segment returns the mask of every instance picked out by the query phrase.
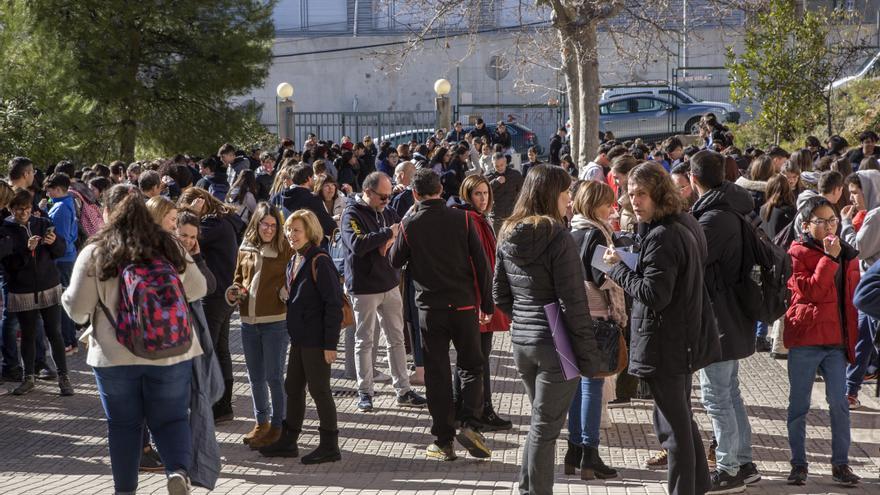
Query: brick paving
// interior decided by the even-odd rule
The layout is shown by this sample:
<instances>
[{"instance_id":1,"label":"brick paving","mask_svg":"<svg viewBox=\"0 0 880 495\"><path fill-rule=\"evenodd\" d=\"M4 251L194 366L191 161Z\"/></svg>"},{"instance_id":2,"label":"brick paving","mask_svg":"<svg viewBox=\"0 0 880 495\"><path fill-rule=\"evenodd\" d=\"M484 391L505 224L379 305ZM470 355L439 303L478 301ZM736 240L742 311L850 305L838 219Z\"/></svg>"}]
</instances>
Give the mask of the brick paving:
<instances>
[{"instance_id":1,"label":"brick paving","mask_svg":"<svg viewBox=\"0 0 880 495\"><path fill-rule=\"evenodd\" d=\"M427 410L408 410L395 407L393 388L377 383L376 412L366 414L357 412L352 394L356 384L342 377L342 358L334 366L333 387L337 392L343 462L305 467L296 459L281 460L264 458L241 443L241 436L252 427L252 412L238 326L233 324L232 337L235 372L235 421L217 428L223 459L223 471L214 494L277 494L332 495L393 493L402 494L461 494L492 495L516 493L515 480L530 413L528 401L516 375L507 337L497 338L491 360L494 400L498 413L514 421L513 431L487 434L494 455L487 462L468 458L459 447L459 461L445 463L424 459L423 450L432 440ZM13 383L0 386L0 494L112 494L112 482L106 438L106 426L92 374L84 363L84 352L70 358L76 397L60 398L53 384L41 383L38 390L22 398L8 395ZM862 395L863 409L852 413L853 443L850 450L851 466L865 481L857 488L842 488L832 484L830 476L830 429L822 382L817 382L813 394L814 410L809 417L807 450L812 474L806 487L789 487L784 481L790 466L785 422L788 391L785 364L761 354L744 361L741 370L744 396L752 421L754 457L765 479L747 490L753 494L837 493L858 494L880 494L880 401L873 396L873 384ZM665 494L665 473L641 469L641 463L656 452L658 445L651 426L652 404L636 400L631 406L611 409L611 426L603 431L601 454L607 463L621 470L617 480L585 482L562 474L561 463L565 442L559 439L555 493L586 494ZM317 418L310 403L300 446L302 452L317 446ZM165 480L162 474L142 474L138 494L165 494ZM698 400L695 386L694 405L706 444L711 435L710 423Z\"/></svg>"}]
</instances>

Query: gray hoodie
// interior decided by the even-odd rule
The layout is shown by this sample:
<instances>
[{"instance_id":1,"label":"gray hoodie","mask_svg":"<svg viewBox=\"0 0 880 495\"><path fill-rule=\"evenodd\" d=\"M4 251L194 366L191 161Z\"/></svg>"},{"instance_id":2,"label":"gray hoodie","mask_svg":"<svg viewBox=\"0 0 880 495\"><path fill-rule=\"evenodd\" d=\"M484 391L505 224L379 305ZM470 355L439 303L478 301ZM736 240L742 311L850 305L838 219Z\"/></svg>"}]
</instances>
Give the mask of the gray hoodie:
<instances>
[{"instance_id":1,"label":"gray hoodie","mask_svg":"<svg viewBox=\"0 0 880 495\"><path fill-rule=\"evenodd\" d=\"M860 266L862 274L880 258L880 207L880 171L872 170L861 170L855 173L859 176L862 192L865 199L865 205L868 212L860 229L856 232L850 219L844 218L842 224L842 236L848 243L859 251Z\"/></svg>"}]
</instances>

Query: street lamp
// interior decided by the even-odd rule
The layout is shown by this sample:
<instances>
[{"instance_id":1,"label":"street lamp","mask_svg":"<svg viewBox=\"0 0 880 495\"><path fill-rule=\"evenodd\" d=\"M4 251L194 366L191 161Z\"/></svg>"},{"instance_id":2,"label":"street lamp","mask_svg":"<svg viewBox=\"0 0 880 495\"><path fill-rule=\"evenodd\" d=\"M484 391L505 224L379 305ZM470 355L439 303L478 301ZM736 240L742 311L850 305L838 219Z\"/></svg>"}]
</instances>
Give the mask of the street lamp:
<instances>
[{"instance_id":1,"label":"street lamp","mask_svg":"<svg viewBox=\"0 0 880 495\"><path fill-rule=\"evenodd\" d=\"M294 101L291 99L294 93L294 86L287 82L282 82L276 88L276 92L277 98L281 100L276 100L277 104L277 117L279 139L283 140L287 138L292 138L293 130L291 127L291 118L294 111Z\"/></svg>"},{"instance_id":2,"label":"street lamp","mask_svg":"<svg viewBox=\"0 0 880 495\"><path fill-rule=\"evenodd\" d=\"M451 85L449 81L445 79L438 79L434 84L434 90L437 96L435 100L435 106L436 116L435 129L439 129L450 124L452 119L451 114L451 105L448 95L451 91Z\"/></svg>"}]
</instances>

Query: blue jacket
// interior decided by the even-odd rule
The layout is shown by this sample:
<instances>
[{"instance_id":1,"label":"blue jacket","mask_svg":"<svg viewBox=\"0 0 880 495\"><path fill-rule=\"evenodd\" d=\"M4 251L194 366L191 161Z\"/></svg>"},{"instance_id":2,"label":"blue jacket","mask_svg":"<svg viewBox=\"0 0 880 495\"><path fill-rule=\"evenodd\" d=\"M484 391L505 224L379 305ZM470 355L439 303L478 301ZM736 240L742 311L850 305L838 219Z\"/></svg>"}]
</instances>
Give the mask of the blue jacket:
<instances>
[{"instance_id":1,"label":"blue jacket","mask_svg":"<svg viewBox=\"0 0 880 495\"><path fill-rule=\"evenodd\" d=\"M387 255L380 254L380 249L394 236L390 226L399 222L400 218L394 209L387 207L381 212L377 212L365 203L359 194L349 198L340 223L342 240L348 251L345 261L345 284L351 294L377 294L386 292L398 286L400 279L398 270L392 266Z\"/></svg>"},{"instance_id":2,"label":"blue jacket","mask_svg":"<svg viewBox=\"0 0 880 495\"><path fill-rule=\"evenodd\" d=\"M861 279L856 289L854 297L854 305L858 310L875 319L880 319L880 263L874 263L866 272L862 274Z\"/></svg>"},{"instance_id":3,"label":"blue jacket","mask_svg":"<svg viewBox=\"0 0 880 495\"><path fill-rule=\"evenodd\" d=\"M312 246L303 255L304 259L296 272L293 272L296 257L288 264L286 281L289 294L287 304L287 328L293 345L309 348L320 348L326 350L336 350L339 341L342 318L343 293L337 270L332 260L322 248ZM313 274L313 261L315 270Z\"/></svg>"},{"instance_id":4,"label":"blue jacket","mask_svg":"<svg viewBox=\"0 0 880 495\"><path fill-rule=\"evenodd\" d=\"M63 238L66 242L66 248L63 256L56 259L59 262L75 262L77 255L77 249L75 243L78 238L78 227L75 207L73 197L69 194L61 198L55 198L51 200L51 207L48 214L56 228L56 235Z\"/></svg>"}]
</instances>

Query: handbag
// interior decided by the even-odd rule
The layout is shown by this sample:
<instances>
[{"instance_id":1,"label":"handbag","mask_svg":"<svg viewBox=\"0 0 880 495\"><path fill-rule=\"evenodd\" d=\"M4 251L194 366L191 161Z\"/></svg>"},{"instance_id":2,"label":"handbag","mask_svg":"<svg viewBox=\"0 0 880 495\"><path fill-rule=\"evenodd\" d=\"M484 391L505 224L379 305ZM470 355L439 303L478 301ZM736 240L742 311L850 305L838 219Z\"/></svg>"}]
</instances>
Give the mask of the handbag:
<instances>
[{"instance_id":1,"label":"handbag","mask_svg":"<svg viewBox=\"0 0 880 495\"><path fill-rule=\"evenodd\" d=\"M353 307L349 297L341 288L344 282L341 276L339 280L342 300L342 319L340 328L344 329L355 324ZM317 271L316 262L319 257L324 256L330 257L324 253L320 253L312 258L311 268L313 281L317 284Z\"/></svg>"}]
</instances>

